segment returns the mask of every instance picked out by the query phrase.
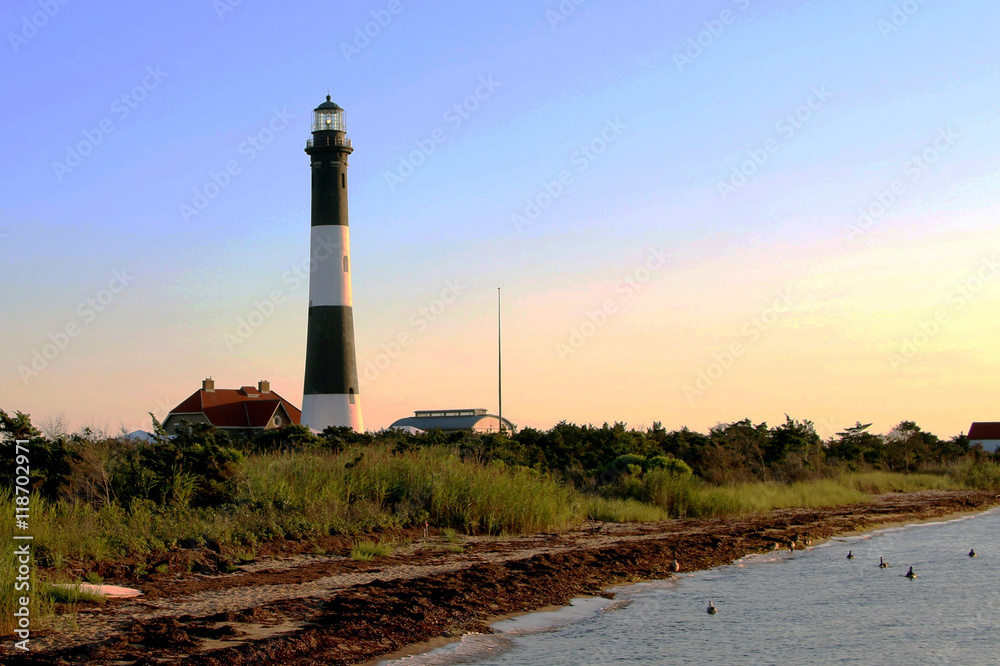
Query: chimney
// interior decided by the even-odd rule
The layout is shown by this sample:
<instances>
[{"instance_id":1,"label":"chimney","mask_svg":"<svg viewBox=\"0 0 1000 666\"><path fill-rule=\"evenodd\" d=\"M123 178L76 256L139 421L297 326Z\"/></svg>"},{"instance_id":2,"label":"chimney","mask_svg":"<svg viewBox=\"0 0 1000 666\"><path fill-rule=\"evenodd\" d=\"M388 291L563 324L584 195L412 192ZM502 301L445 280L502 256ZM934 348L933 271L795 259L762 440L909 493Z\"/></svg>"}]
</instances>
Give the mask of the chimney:
<instances>
[{"instance_id":1,"label":"chimney","mask_svg":"<svg viewBox=\"0 0 1000 666\"><path fill-rule=\"evenodd\" d=\"M270 384L268 380L260 380L258 384L258 388L261 393L270 393Z\"/></svg>"},{"instance_id":2,"label":"chimney","mask_svg":"<svg viewBox=\"0 0 1000 666\"><path fill-rule=\"evenodd\" d=\"M214 380L210 377L204 380L203 379L203 383L202 390L209 392L214 392L215 388L214 387Z\"/></svg>"}]
</instances>

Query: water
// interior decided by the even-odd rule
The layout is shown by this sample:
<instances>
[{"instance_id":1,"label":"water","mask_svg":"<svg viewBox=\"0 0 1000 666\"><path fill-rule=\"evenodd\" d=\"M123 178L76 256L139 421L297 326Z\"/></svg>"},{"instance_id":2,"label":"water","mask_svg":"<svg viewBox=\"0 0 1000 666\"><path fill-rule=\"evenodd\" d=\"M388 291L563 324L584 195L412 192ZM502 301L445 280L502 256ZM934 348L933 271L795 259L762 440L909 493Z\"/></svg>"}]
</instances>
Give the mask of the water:
<instances>
[{"instance_id":1,"label":"water","mask_svg":"<svg viewBox=\"0 0 1000 666\"><path fill-rule=\"evenodd\" d=\"M1000 509L944 522L918 524L832 540L809 550L752 556L733 565L619 589L615 600L578 599L569 608L554 612L532 614L493 625L501 633L495 636L469 635L457 643L420 655L390 662L392 666L467 664L487 665L670 664L771 664L792 662L814 664L1000 664ZM716 616L706 614L709 599L720 609ZM914 581L903 577L910 565L918 575ZM878 569L880 555L890 563L889 569ZM971 547L980 555L974 559L966 556ZM856 559L845 559L851 549Z\"/></svg>"}]
</instances>

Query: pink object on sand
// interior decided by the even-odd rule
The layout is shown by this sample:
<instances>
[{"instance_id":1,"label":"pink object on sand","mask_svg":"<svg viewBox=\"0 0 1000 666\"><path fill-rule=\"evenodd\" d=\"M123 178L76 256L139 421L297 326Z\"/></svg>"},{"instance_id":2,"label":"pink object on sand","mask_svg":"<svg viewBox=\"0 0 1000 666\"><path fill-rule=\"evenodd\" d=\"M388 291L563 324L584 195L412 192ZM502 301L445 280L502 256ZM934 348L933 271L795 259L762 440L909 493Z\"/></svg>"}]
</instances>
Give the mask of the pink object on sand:
<instances>
[{"instance_id":1,"label":"pink object on sand","mask_svg":"<svg viewBox=\"0 0 1000 666\"><path fill-rule=\"evenodd\" d=\"M135 589L112 585L98 585L86 583L79 583L75 584L57 584L53 586L70 589L75 588L83 592L95 594L99 594L110 597L130 597L141 596L142 592Z\"/></svg>"}]
</instances>

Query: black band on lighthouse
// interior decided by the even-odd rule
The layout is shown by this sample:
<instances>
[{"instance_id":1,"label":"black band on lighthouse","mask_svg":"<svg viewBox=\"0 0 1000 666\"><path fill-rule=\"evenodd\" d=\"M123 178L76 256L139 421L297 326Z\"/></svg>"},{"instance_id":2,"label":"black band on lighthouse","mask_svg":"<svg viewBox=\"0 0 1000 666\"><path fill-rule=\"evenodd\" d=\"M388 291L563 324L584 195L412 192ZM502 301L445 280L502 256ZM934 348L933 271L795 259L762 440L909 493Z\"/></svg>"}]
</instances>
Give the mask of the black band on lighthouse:
<instances>
[{"instance_id":1,"label":"black band on lighthouse","mask_svg":"<svg viewBox=\"0 0 1000 666\"><path fill-rule=\"evenodd\" d=\"M304 394L334 394L345 395L351 392L359 394L354 337L353 308L343 306L315 306L309 308L309 315L304 389Z\"/></svg>"},{"instance_id":2,"label":"black band on lighthouse","mask_svg":"<svg viewBox=\"0 0 1000 666\"><path fill-rule=\"evenodd\" d=\"M310 154L312 165L312 199L311 222L312 226L329 225L347 225L349 217L346 176L347 172L347 152L336 148L313 148Z\"/></svg>"}]
</instances>

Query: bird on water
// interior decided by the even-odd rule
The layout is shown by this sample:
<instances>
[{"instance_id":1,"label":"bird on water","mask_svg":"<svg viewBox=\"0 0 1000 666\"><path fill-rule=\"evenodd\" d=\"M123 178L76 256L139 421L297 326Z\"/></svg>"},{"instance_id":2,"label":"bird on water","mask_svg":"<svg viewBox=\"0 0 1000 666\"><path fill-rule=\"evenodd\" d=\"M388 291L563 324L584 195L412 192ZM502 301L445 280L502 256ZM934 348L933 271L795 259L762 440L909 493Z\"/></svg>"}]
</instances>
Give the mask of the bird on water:
<instances>
[{"instance_id":1,"label":"bird on water","mask_svg":"<svg viewBox=\"0 0 1000 666\"><path fill-rule=\"evenodd\" d=\"M707 613L713 615L717 613L717 609L714 605L712 601L710 601L707 609Z\"/></svg>"},{"instance_id":2,"label":"bird on water","mask_svg":"<svg viewBox=\"0 0 1000 666\"><path fill-rule=\"evenodd\" d=\"M852 551L849 550L848 555L847 553L846 559L850 559L848 560L854 559L854 557Z\"/></svg>"},{"instance_id":3,"label":"bird on water","mask_svg":"<svg viewBox=\"0 0 1000 666\"><path fill-rule=\"evenodd\" d=\"M884 569L889 567L889 563L884 561L884 560L881 556L880 558L880 562L879 567Z\"/></svg>"},{"instance_id":4,"label":"bird on water","mask_svg":"<svg viewBox=\"0 0 1000 666\"><path fill-rule=\"evenodd\" d=\"M914 573L912 565L904 576L912 580L913 579L917 578L917 575Z\"/></svg>"},{"instance_id":5,"label":"bird on water","mask_svg":"<svg viewBox=\"0 0 1000 666\"><path fill-rule=\"evenodd\" d=\"M677 559L675 557L669 567L670 571L675 573L680 571L680 565Z\"/></svg>"},{"instance_id":6,"label":"bird on water","mask_svg":"<svg viewBox=\"0 0 1000 666\"><path fill-rule=\"evenodd\" d=\"M968 557L973 558L977 557L977 555L974 549L970 549L969 554L968 552Z\"/></svg>"}]
</instances>

